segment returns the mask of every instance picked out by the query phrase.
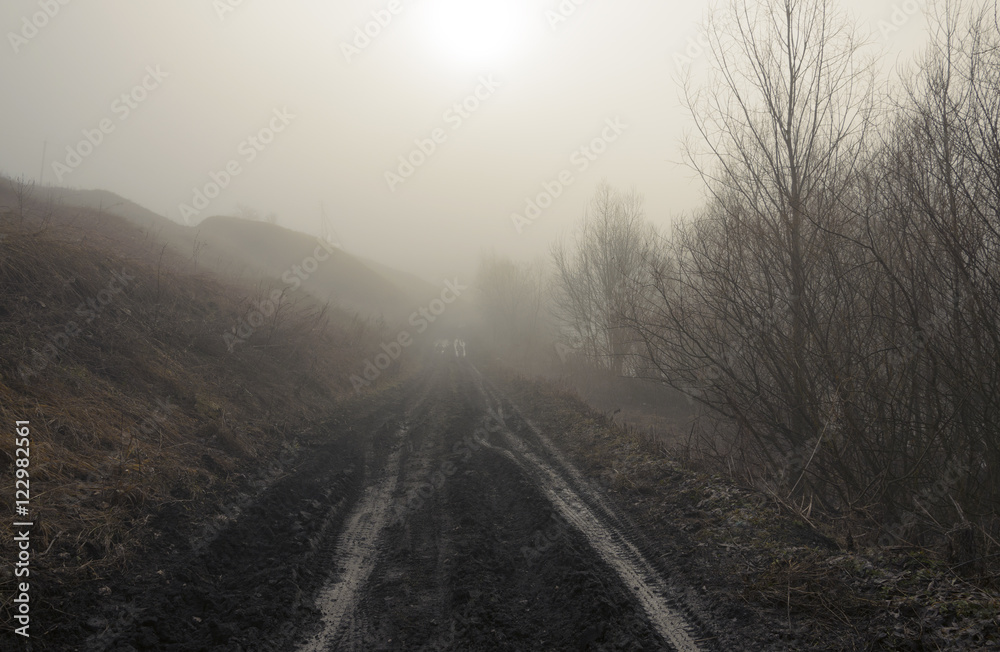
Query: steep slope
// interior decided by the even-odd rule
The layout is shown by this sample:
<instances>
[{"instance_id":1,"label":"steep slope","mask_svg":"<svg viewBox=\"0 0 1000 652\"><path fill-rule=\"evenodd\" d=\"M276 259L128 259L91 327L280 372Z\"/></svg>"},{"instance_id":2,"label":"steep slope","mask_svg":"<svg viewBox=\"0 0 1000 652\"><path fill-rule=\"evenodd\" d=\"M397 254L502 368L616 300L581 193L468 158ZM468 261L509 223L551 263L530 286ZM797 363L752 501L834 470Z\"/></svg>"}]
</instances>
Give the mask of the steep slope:
<instances>
[{"instance_id":1,"label":"steep slope","mask_svg":"<svg viewBox=\"0 0 1000 652\"><path fill-rule=\"evenodd\" d=\"M254 271L267 278L274 279L279 287L305 290L322 301L330 301L347 310L359 312L367 316L382 317L389 321L401 318L413 302L406 292L347 253L313 237L272 224L219 216L208 218L196 228L194 236L199 247L204 246L198 255L199 264L228 273Z\"/></svg>"},{"instance_id":2,"label":"steep slope","mask_svg":"<svg viewBox=\"0 0 1000 652\"><path fill-rule=\"evenodd\" d=\"M110 191L39 187L33 192L36 201L69 216L73 210L85 209L121 217L159 241L180 256L191 259L207 270L235 277L262 276L275 287L305 291L323 302L327 301L350 312L355 312L366 318L380 318L390 321L402 319L418 304L424 302L435 291L433 287L416 277L369 260L359 258L341 249L318 252L323 258L312 272L302 268L304 264L311 266L319 243L315 237L273 224L223 216L209 217L193 228L181 225Z\"/></svg>"},{"instance_id":3,"label":"steep slope","mask_svg":"<svg viewBox=\"0 0 1000 652\"><path fill-rule=\"evenodd\" d=\"M15 437L0 437L0 487L10 499L0 505L0 540L12 542L14 521L31 521L31 612L38 615L32 634L49 632L69 605L59 603L66 587L131 562L136 550L149 543L148 524L165 513L208 523L197 540L210 541L212 520L226 521L219 508L268 484L341 399L355 396L350 380L389 334L345 312L322 304L303 293L279 304L278 309L261 321L252 316L254 292L263 280L245 276L241 284L214 277L120 217L84 208L18 200L9 184L0 183L0 417L9 427L21 420L30 431L30 464L16 467ZM13 623L16 578L9 555L0 564L0 622ZM23 515L14 516L15 481L31 484ZM246 321L252 326L240 346L228 347L225 336ZM384 386L411 361L403 355L379 379Z\"/></svg>"}]
</instances>

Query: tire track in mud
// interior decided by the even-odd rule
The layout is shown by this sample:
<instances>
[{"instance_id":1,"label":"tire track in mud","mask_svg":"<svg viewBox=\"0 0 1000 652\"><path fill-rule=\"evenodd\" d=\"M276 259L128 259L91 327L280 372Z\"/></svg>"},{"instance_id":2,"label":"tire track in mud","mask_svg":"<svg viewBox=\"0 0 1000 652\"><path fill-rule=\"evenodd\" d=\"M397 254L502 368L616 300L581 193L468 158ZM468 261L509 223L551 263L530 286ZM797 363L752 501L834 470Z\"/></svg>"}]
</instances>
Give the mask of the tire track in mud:
<instances>
[{"instance_id":1,"label":"tire track in mud","mask_svg":"<svg viewBox=\"0 0 1000 652\"><path fill-rule=\"evenodd\" d=\"M351 570L340 571L319 600L324 629L300 650L336 650L655 649L668 647L683 652L700 650L684 617L670 607L669 589L626 534L627 528L578 472L562 458L556 448L539 437L533 444L514 433L505 420L503 404L474 367L463 361L436 365L424 380L418 405L421 418L401 434L384 470L353 511L339 540L336 564ZM543 565L523 554L540 520L549 523L546 512L567 526L558 547L542 543ZM370 528L359 517L372 512Z\"/></svg>"},{"instance_id":2,"label":"tire track in mud","mask_svg":"<svg viewBox=\"0 0 1000 652\"><path fill-rule=\"evenodd\" d=\"M487 408L503 426L501 432L510 449L486 445L512 461L528 476L534 480L565 521L575 526L605 563L614 570L641 606L660 635L678 652L696 652L701 649L689 633L692 629L682 616L669 606L669 589L639 550L622 532L623 525L603 498L587 487L587 483L575 468L566 461L550 441L535 427L518 415L531 429L548 453L574 482L576 489L559 473L532 451L528 443L507 427L502 402L486 384L480 372L470 363L475 385L487 403ZM588 503L597 504L600 511L618 527L607 528ZM585 493L589 501L584 499L581 493Z\"/></svg>"},{"instance_id":3,"label":"tire track in mud","mask_svg":"<svg viewBox=\"0 0 1000 652\"><path fill-rule=\"evenodd\" d=\"M465 363L438 363L420 381L425 389L433 386L418 419L409 418L395 492L396 517L381 533L375 567L356 594L340 633L313 649L362 650L521 650L660 650L666 647L613 571L603 563L579 534L570 530L559 546L550 546L537 558L526 559L523 552L540 525L551 524L552 504L519 466L490 452L484 439L496 438L495 446L503 445L498 424L491 423Z\"/></svg>"},{"instance_id":4,"label":"tire track in mud","mask_svg":"<svg viewBox=\"0 0 1000 652\"><path fill-rule=\"evenodd\" d=\"M382 531L389 520L391 499L396 487L403 447L401 441L407 433L407 426L403 425L394 436L394 446L384 465L371 480L346 520L343 531L337 539L336 558L340 569L335 580L323 588L316 604L322 614L322 630L298 650L302 652L320 652L339 642L345 636L347 645L357 626L352 622L358 595L375 566L379 552L378 546Z\"/></svg>"},{"instance_id":5,"label":"tire track in mud","mask_svg":"<svg viewBox=\"0 0 1000 652\"><path fill-rule=\"evenodd\" d=\"M423 381L424 399L419 420L407 432L395 493L391 498L391 521L381 541L382 550L376 570L370 577L357 608L359 626L353 637L342 640L338 650L438 649L427 641L437 624L450 619L450 585L454 563L453 529L455 515L443 499L445 485L459 469L460 456L446 445L447 434L462 431L472 421L466 400L454 397L456 365L436 365Z\"/></svg>"},{"instance_id":6,"label":"tire track in mud","mask_svg":"<svg viewBox=\"0 0 1000 652\"><path fill-rule=\"evenodd\" d=\"M149 562L154 592L120 599L103 610L106 620L119 619L107 633L94 636L87 649L136 649L357 650L516 651L540 650L665 650L670 637L633 592L650 584L636 556L628 559L627 537L607 543L599 509L589 507L581 487L526 430L517 434L492 415L503 412L500 400L486 390L467 360L436 361L411 381L353 405L330 430L330 439L309 450L282 479L261 494L213 542L197 552L185 546ZM550 526L559 519L558 540L538 540L539 531ZM508 415L508 425L523 426ZM550 476L537 470L548 464Z\"/></svg>"},{"instance_id":7,"label":"tire track in mud","mask_svg":"<svg viewBox=\"0 0 1000 652\"><path fill-rule=\"evenodd\" d=\"M697 650L684 620L664 605L670 600L626 529L554 447L541 440L465 359L433 363L410 382L366 400L343 420L338 437L301 461L300 469L272 488L200 555L206 571L196 585L186 578L195 570L175 573L185 585L136 620L137 627L123 639L143 650L152 628L162 647L169 642L177 649L233 649L233 643L249 650L460 650L464 651L527 650ZM271 606L287 598L293 603L271 617ZM556 520L557 538L538 538ZM169 624L165 629L152 622L154 615Z\"/></svg>"},{"instance_id":8,"label":"tire track in mud","mask_svg":"<svg viewBox=\"0 0 1000 652\"><path fill-rule=\"evenodd\" d=\"M602 517L614 524L617 528L632 532L636 527L625 521L602 493L595 491L575 466L568 462L562 453L542 431L509 401L499 395L495 389L491 387L476 368L472 367L477 386L494 412L502 415L506 424L509 416L513 416L527 427L541 446L543 453L566 475L563 479L579 493L586 502L599 511ZM505 400L513 415L509 415L504 408Z\"/></svg>"},{"instance_id":9,"label":"tire track in mud","mask_svg":"<svg viewBox=\"0 0 1000 652\"><path fill-rule=\"evenodd\" d=\"M317 652L323 650L369 650L376 619L363 607L369 600L372 573L392 547L386 545L386 530L405 521L405 502L400 500L414 484L415 479L426 474L432 460L423 452L440 398L439 369L434 369L413 387L401 403L385 405L383 409L391 412L402 409L405 413L402 422L389 443L374 451L371 438L366 444L365 465L366 486L345 519L342 529L328 548L320 563L332 567L327 571L328 579L314 602L320 614L319 630L296 648L301 652ZM388 455L378 455L388 448Z\"/></svg>"}]
</instances>

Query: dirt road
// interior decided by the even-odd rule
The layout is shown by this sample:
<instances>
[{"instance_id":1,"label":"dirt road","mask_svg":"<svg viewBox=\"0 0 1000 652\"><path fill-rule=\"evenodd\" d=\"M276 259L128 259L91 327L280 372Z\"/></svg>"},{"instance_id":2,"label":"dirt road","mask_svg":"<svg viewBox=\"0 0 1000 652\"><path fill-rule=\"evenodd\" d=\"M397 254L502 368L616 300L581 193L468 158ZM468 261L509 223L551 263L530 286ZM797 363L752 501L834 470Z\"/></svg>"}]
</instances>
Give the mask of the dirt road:
<instances>
[{"instance_id":1,"label":"dirt road","mask_svg":"<svg viewBox=\"0 0 1000 652\"><path fill-rule=\"evenodd\" d=\"M651 563L648 542L567 462L544 432L534 427L480 373L468 358L435 352L421 376L383 393L331 425L328 441L309 452L214 529L194 535L172 529L169 518L153 525L162 529L163 553L151 555L146 579L156 590L118 590L101 608L85 646L90 649L130 649L481 650L709 650L712 633L683 606L684 587L673 586L664 562Z\"/></svg>"}]
</instances>

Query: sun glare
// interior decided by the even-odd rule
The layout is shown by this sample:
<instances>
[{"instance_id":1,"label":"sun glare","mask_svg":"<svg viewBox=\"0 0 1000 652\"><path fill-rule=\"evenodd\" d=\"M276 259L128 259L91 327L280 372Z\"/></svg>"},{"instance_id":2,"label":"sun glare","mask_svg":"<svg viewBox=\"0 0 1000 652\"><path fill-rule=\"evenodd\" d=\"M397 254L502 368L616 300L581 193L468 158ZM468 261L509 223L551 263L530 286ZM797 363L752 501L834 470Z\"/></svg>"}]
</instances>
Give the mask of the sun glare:
<instances>
[{"instance_id":1,"label":"sun glare","mask_svg":"<svg viewBox=\"0 0 1000 652\"><path fill-rule=\"evenodd\" d=\"M456 65L500 65L515 54L525 27L526 17L516 4L497 0L438 0L426 6L424 33L432 49L449 63Z\"/></svg>"}]
</instances>

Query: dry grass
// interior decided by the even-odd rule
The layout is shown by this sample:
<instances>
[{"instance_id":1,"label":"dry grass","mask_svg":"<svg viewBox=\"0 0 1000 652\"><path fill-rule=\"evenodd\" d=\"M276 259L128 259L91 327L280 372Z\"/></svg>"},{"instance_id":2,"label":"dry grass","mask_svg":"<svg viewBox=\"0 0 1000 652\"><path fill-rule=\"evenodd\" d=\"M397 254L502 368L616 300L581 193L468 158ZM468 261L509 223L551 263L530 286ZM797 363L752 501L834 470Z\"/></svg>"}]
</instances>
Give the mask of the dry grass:
<instances>
[{"instance_id":1,"label":"dry grass","mask_svg":"<svg viewBox=\"0 0 1000 652\"><path fill-rule=\"evenodd\" d=\"M994 589L959 575L940 552L913 548L885 549L857 546L847 539L848 523L828 522L814 516L815 528L804 511L776 500L773 495L728 481L701 462L694 467L678 462L676 442L681 432L662 437L649 430L615 422L610 415L587 411L578 397L541 382L533 382L493 368L491 376L503 379L505 393L564 448L585 473L608 488L619 503L654 541L671 541L704 560L713 571L699 580L717 592L721 604L740 599L753 611L802 638L837 643L827 649L852 649L849 639L865 642L866 649L980 649L1000 643L1000 597Z\"/></svg>"},{"instance_id":2,"label":"dry grass","mask_svg":"<svg viewBox=\"0 0 1000 652\"><path fill-rule=\"evenodd\" d=\"M281 285L280 280L240 286L202 274L193 264L165 249L154 238L117 218L94 211L17 201L7 180L0 180L0 420L7 435L0 437L0 490L6 498L0 511L0 539L12 540L14 421L31 420L31 507L33 522L33 564L44 564L47 576L57 582L102 575L108 568L125 564L141 538L149 516L168 503L181 503L193 512L202 501L213 500L239 487L256 470L289 448L329 412L334 401L353 392L348 378L362 367L364 355L377 347L383 335L363 321L301 295L289 296L279 312L230 353L223 339L255 300ZM12 556L0 560L0 614L10 613Z\"/></svg>"}]
</instances>

